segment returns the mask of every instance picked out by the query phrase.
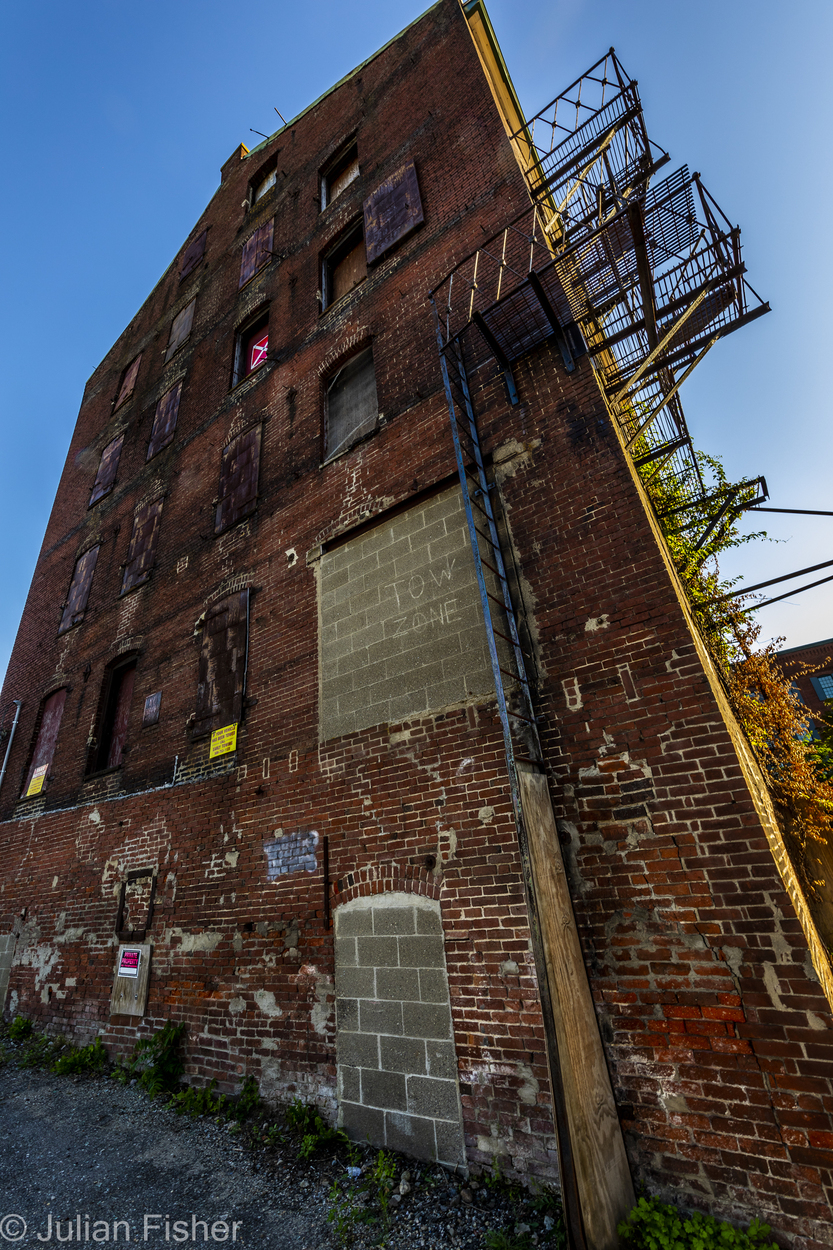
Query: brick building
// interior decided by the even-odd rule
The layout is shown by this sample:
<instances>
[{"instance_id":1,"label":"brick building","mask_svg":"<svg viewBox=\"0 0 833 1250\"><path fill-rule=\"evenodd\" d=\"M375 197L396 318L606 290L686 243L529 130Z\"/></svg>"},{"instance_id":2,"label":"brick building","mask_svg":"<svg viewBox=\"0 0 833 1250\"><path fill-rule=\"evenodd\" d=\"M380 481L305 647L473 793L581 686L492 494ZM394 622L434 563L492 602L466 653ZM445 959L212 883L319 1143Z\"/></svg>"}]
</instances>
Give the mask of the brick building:
<instances>
[{"instance_id":1,"label":"brick building","mask_svg":"<svg viewBox=\"0 0 833 1250\"><path fill-rule=\"evenodd\" d=\"M780 650L776 656L777 663L786 676L790 678L806 706L815 718L820 718L830 713L825 703L833 698L833 638Z\"/></svg>"},{"instance_id":2,"label":"brick building","mask_svg":"<svg viewBox=\"0 0 833 1250\"><path fill-rule=\"evenodd\" d=\"M124 1052L168 1019L187 1022L188 1079L232 1085L251 1074L270 1098L313 1100L357 1136L453 1164L556 1180L561 1162L568 1207L581 1210L589 1246L610 1246L635 1182L735 1220L765 1217L789 1245L829 1246L833 1123L830 966L793 873L766 790L688 610L646 482L645 465L671 464L688 449L674 373L704 341L748 320L737 261L665 304L644 259L686 244L693 180L672 175L650 201L644 191L660 164L641 152L636 201L595 186L592 212L571 218L555 191L607 152L642 119L634 87L606 57L602 104L567 133L570 151L533 145L480 0L444 0L258 148L230 155L217 193L155 289L88 383L3 691L1 988L6 1010ZM639 377L663 388L661 410L676 426L646 443L648 419L609 384L628 333L646 339ZM641 318L615 330L616 299L597 284L628 265L627 292L642 294Z\"/></svg>"}]
</instances>

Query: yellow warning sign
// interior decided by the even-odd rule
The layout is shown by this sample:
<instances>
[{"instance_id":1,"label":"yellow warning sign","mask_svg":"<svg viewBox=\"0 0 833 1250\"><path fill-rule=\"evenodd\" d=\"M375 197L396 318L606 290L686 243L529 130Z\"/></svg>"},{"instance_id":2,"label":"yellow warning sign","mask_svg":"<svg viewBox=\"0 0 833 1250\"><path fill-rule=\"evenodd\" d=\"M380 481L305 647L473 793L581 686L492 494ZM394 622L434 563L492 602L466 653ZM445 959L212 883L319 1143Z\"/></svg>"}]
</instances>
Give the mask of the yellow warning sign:
<instances>
[{"instance_id":1,"label":"yellow warning sign","mask_svg":"<svg viewBox=\"0 0 833 1250\"><path fill-rule=\"evenodd\" d=\"M213 731L211 736L210 753L210 760L234 752L236 748L237 731L238 725L235 723Z\"/></svg>"},{"instance_id":2,"label":"yellow warning sign","mask_svg":"<svg viewBox=\"0 0 833 1250\"><path fill-rule=\"evenodd\" d=\"M38 794L42 791L46 775L48 769L48 765L42 765L34 769L25 797L29 797Z\"/></svg>"}]
</instances>

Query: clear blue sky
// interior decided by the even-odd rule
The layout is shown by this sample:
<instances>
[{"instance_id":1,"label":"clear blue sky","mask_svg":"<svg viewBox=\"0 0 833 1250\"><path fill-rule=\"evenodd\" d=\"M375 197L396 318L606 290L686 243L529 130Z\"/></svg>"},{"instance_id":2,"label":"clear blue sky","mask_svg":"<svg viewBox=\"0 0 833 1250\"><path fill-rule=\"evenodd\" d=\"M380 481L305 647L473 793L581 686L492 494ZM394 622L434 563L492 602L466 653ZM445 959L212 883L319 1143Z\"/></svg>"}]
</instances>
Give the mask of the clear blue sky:
<instances>
[{"instance_id":1,"label":"clear blue sky","mask_svg":"<svg viewBox=\"0 0 833 1250\"><path fill-rule=\"evenodd\" d=\"M271 133L278 125L274 105L289 119L422 12L420 0L321 0L303 5L282 0L145 0L139 5L120 0L44 0L39 4L7 4L0 18L0 110L5 190L0 203L2 284L2 356L0 498L0 674L5 670L87 377L131 319L172 258L216 188L220 166L239 142L258 143L249 128ZM773 306L773 313L718 345L684 389L685 408L697 445L723 455L730 477L766 473L775 504L833 509L829 472L828 295L832 287L830 120L833 115L833 81L828 65L833 16L830 0L701 0L695 7L669 0L491 0L490 13L525 110L535 113L612 44L640 86L650 134L680 162L699 172L731 219L741 223L751 282ZM754 544L726 561L725 571L753 582L833 557L833 518L768 518L768 528L781 544ZM761 612L765 635L784 634L789 646L833 636L833 583Z\"/></svg>"}]
</instances>

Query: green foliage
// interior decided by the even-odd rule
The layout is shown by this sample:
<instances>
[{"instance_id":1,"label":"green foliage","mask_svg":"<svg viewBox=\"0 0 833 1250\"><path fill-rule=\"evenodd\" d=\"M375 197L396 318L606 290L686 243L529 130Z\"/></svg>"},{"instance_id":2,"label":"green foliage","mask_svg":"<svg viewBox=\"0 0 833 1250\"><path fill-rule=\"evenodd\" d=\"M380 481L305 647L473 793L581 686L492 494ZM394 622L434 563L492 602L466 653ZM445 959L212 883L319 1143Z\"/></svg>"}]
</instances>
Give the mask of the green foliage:
<instances>
[{"instance_id":1,"label":"green foliage","mask_svg":"<svg viewBox=\"0 0 833 1250\"><path fill-rule=\"evenodd\" d=\"M330 1190L328 1220L334 1227L335 1234L340 1244L347 1247L354 1240L358 1224L381 1224L377 1244L381 1244L390 1223L390 1198L394 1185L397 1165L395 1156L391 1153L379 1150L373 1165L357 1178L344 1178L334 1181ZM348 1147L348 1156L354 1161L359 1157L356 1149L351 1143Z\"/></svg>"},{"instance_id":2,"label":"green foliage","mask_svg":"<svg viewBox=\"0 0 833 1250\"><path fill-rule=\"evenodd\" d=\"M249 1076L244 1081L241 1092L236 1101L234 1113L236 1119L241 1122L247 1119L258 1111L262 1106L257 1083L253 1077Z\"/></svg>"},{"instance_id":3,"label":"green foliage","mask_svg":"<svg viewBox=\"0 0 833 1250\"><path fill-rule=\"evenodd\" d=\"M297 1153L301 1159L309 1159L319 1147L334 1143L345 1144L349 1141L343 1131L334 1129L325 1123L316 1109L296 1098L285 1110L285 1121L301 1138Z\"/></svg>"},{"instance_id":4,"label":"green foliage","mask_svg":"<svg viewBox=\"0 0 833 1250\"><path fill-rule=\"evenodd\" d=\"M173 1093L168 1105L179 1115L186 1114L193 1118L204 1115L212 1115L225 1118L228 1101L224 1095L215 1096L213 1092L216 1085L216 1080L212 1079L207 1086L199 1089L192 1086L187 1086Z\"/></svg>"},{"instance_id":5,"label":"green foliage","mask_svg":"<svg viewBox=\"0 0 833 1250\"><path fill-rule=\"evenodd\" d=\"M186 1026L182 1023L176 1025L169 1020L160 1031L136 1043L132 1057L117 1069L114 1076L125 1084L135 1077L152 1098L162 1093L174 1093L177 1089L185 1067L180 1052L180 1044Z\"/></svg>"},{"instance_id":6,"label":"green foliage","mask_svg":"<svg viewBox=\"0 0 833 1250\"><path fill-rule=\"evenodd\" d=\"M100 1037L96 1037L93 1042L82 1048L78 1048L71 1046L52 1065L52 1071L58 1075L75 1074L90 1072L102 1072L107 1064L107 1053Z\"/></svg>"},{"instance_id":7,"label":"green foliage","mask_svg":"<svg viewBox=\"0 0 833 1250\"><path fill-rule=\"evenodd\" d=\"M617 1230L625 1250L777 1250L776 1244L769 1239L770 1227L754 1219L746 1232L727 1223L699 1213L688 1215L672 1205L662 1203L659 1199L643 1195L624 1221L620 1223Z\"/></svg>"},{"instance_id":8,"label":"green foliage","mask_svg":"<svg viewBox=\"0 0 833 1250\"><path fill-rule=\"evenodd\" d=\"M18 1014L14 1019L8 1028L8 1035L11 1040L17 1042L30 1038L33 1032L33 1026L32 1021Z\"/></svg>"}]
</instances>

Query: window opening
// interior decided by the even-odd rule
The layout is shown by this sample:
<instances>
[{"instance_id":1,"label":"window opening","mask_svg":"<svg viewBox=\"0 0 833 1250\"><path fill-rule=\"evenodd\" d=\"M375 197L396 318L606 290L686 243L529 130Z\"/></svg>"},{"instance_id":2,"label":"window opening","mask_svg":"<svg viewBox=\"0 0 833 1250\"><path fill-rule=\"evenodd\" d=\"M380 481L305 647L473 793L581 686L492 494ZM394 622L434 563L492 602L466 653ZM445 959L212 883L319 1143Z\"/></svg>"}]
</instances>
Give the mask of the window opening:
<instances>
[{"instance_id":1,"label":"window opening","mask_svg":"<svg viewBox=\"0 0 833 1250\"><path fill-rule=\"evenodd\" d=\"M207 612L202 629L196 710L193 728L193 736L202 736L221 728L238 724L242 717L247 665L249 592L245 590L216 604Z\"/></svg>"},{"instance_id":2,"label":"window opening","mask_svg":"<svg viewBox=\"0 0 833 1250\"><path fill-rule=\"evenodd\" d=\"M65 632L83 620L88 602L91 584L100 548L96 546L87 551L77 560L58 631L59 635Z\"/></svg>"},{"instance_id":3,"label":"window opening","mask_svg":"<svg viewBox=\"0 0 833 1250\"><path fill-rule=\"evenodd\" d=\"M239 284L241 288L262 268L271 260L272 256L274 225L274 220L270 220L258 228L247 240L243 249Z\"/></svg>"},{"instance_id":4,"label":"window opening","mask_svg":"<svg viewBox=\"0 0 833 1250\"><path fill-rule=\"evenodd\" d=\"M206 249L207 233L207 228L190 244L183 255L179 277L181 281L197 268L204 255Z\"/></svg>"},{"instance_id":5,"label":"window opening","mask_svg":"<svg viewBox=\"0 0 833 1250\"><path fill-rule=\"evenodd\" d=\"M331 458L362 437L375 429L378 421L378 405L372 348L368 348L349 360L335 376L328 387L326 401L326 420L325 459Z\"/></svg>"},{"instance_id":6,"label":"window opening","mask_svg":"<svg viewBox=\"0 0 833 1250\"><path fill-rule=\"evenodd\" d=\"M273 168L254 188L253 199L255 203L268 193L276 185L276 168Z\"/></svg>"},{"instance_id":7,"label":"window opening","mask_svg":"<svg viewBox=\"0 0 833 1250\"><path fill-rule=\"evenodd\" d=\"M262 425L257 425L236 437L222 451L219 490L215 516L215 534L221 533L255 510L257 501Z\"/></svg>"},{"instance_id":8,"label":"window opening","mask_svg":"<svg viewBox=\"0 0 833 1250\"><path fill-rule=\"evenodd\" d=\"M68 691L64 688L48 696L41 705L36 740L22 790L23 797L30 797L40 793L50 772L66 698Z\"/></svg>"},{"instance_id":9,"label":"window opening","mask_svg":"<svg viewBox=\"0 0 833 1250\"><path fill-rule=\"evenodd\" d=\"M826 675L819 675L811 677L810 680L818 696L824 701L833 699L833 675L828 674Z\"/></svg>"},{"instance_id":10,"label":"window opening","mask_svg":"<svg viewBox=\"0 0 833 1250\"><path fill-rule=\"evenodd\" d=\"M160 398L157 404L146 458L148 461L160 451L170 444L174 436L177 420L182 384L181 379L176 385Z\"/></svg>"},{"instance_id":11,"label":"window opening","mask_svg":"<svg viewBox=\"0 0 833 1250\"><path fill-rule=\"evenodd\" d=\"M133 395L142 356L141 352L131 363L124 372L121 383L114 406L114 408L117 408Z\"/></svg>"},{"instance_id":12,"label":"window opening","mask_svg":"<svg viewBox=\"0 0 833 1250\"><path fill-rule=\"evenodd\" d=\"M127 749L126 745L130 708L135 681L136 663L135 658L110 670L106 676L103 691L103 714L100 718L100 731L91 753L89 773L121 766Z\"/></svg>"},{"instance_id":13,"label":"window opening","mask_svg":"<svg viewBox=\"0 0 833 1250\"><path fill-rule=\"evenodd\" d=\"M160 498L143 506L135 513L133 527L127 560L124 567L121 594L125 594L148 579L153 566L164 499Z\"/></svg>"},{"instance_id":14,"label":"window opening","mask_svg":"<svg viewBox=\"0 0 833 1250\"><path fill-rule=\"evenodd\" d=\"M172 321L168 345L165 358L166 364L176 352L190 337L193 321L196 298L195 296L187 306L180 311Z\"/></svg>"},{"instance_id":15,"label":"window opening","mask_svg":"<svg viewBox=\"0 0 833 1250\"><path fill-rule=\"evenodd\" d=\"M154 910L157 876L153 867L128 872L121 886L115 929L115 933L120 940L131 942L142 941L151 927Z\"/></svg>"},{"instance_id":16,"label":"window opening","mask_svg":"<svg viewBox=\"0 0 833 1250\"><path fill-rule=\"evenodd\" d=\"M322 210L335 200L347 187L359 177L359 167L357 145L353 144L342 152L321 175L320 184Z\"/></svg>"},{"instance_id":17,"label":"window opening","mask_svg":"<svg viewBox=\"0 0 833 1250\"><path fill-rule=\"evenodd\" d=\"M366 279L367 271L367 263L362 222L358 222L324 259L322 269L322 310L334 304Z\"/></svg>"},{"instance_id":18,"label":"window opening","mask_svg":"<svg viewBox=\"0 0 833 1250\"><path fill-rule=\"evenodd\" d=\"M110 442L103 450L99 466L88 506L91 507L112 490L115 483L124 437L123 433Z\"/></svg>"},{"instance_id":19,"label":"window opening","mask_svg":"<svg viewBox=\"0 0 833 1250\"><path fill-rule=\"evenodd\" d=\"M268 359L269 336L268 327L268 314L265 314L238 333L236 341L235 358L232 386L236 386L243 379L266 363Z\"/></svg>"},{"instance_id":20,"label":"window opening","mask_svg":"<svg viewBox=\"0 0 833 1250\"><path fill-rule=\"evenodd\" d=\"M365 200L363 207L368 264L372 263L381 257L386 251L405 238L425 221L414 163L410 162L383 183Z\"/></svg>"}]
</instances>

